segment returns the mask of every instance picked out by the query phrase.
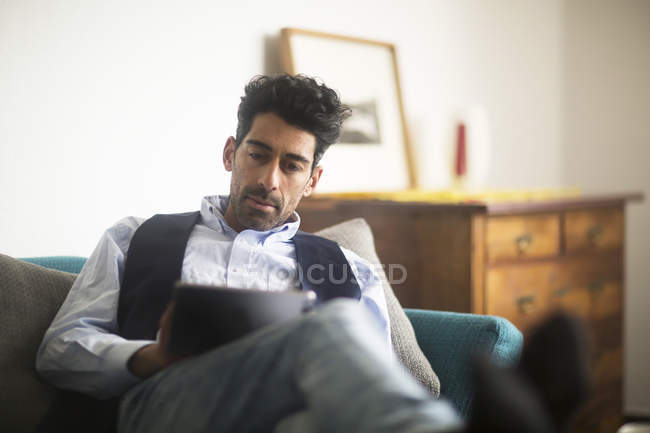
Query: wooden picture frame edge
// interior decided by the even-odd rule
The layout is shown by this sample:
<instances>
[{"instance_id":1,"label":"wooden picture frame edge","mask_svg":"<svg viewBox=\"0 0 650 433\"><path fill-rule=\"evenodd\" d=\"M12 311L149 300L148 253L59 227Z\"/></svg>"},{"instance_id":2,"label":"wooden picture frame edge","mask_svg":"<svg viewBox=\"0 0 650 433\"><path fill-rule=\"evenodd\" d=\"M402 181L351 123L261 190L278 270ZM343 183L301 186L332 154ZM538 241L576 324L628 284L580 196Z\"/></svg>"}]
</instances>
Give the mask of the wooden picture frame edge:
<instances>
[{"instance_id":1,"label":"wooden picture frame edge","mask_svg":"<svg viewBox=\"0 0 650 433\"><path fill-rule=\"evenodd\" d=\"M335 39L351 42L368 44L381 46L389 50L391 54L394 75L397 92L397 99L404 143L409 185L410 189L417 189L418 185L417 169L415 164L414 155L408 132L402 94L400 78L395 45L391 43L343 35L310 30L286 27L281 29L280 48L283 68L285 72L291 75L296 74L294 61L291 46L291 36L295 34L299 34L317 37Z\"/></svg>"}]
</instances>

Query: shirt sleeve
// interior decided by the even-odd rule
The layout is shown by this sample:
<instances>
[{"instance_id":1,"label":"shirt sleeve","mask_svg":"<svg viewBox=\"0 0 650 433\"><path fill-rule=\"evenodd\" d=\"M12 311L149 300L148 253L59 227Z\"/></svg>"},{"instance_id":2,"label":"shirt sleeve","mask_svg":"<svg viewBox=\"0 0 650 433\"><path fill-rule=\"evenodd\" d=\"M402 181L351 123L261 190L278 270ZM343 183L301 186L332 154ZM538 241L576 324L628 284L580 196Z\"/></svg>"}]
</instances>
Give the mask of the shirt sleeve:
<instances>
[{"instance_id":1,"label":"shirt sleeve","mask_svg":"<svg viewBox=\"0 0 650 433\"><path fill-rule=\"evenodd\" d=\"M359 285L361 293L361 297L360 301L371 313L377 319L377 323L386 343L388 354L392 357L393 352L392 348L390 320L386 301L381 281L374 266L351 251L341 247L341 249L351 267Z\"/></svg>"},{"instance_id":2,"label":"shirt sleeve","mask_svg":"<svg viewBox=\"0 0 650 433\"><path fill-rule=\"evenodd\" d=\"M127 340L117 335L117 309L126 253L131 238L141 221L135 218L125 218L106 231L74 283L68 295L46 333L37 353L36 368L41 376L57 387L78 391L100 398L107 398L121 394L140 380L127 369L127 362L132 354L142 347L153 342L146 340Z\"/></svg>"}]
</instances>

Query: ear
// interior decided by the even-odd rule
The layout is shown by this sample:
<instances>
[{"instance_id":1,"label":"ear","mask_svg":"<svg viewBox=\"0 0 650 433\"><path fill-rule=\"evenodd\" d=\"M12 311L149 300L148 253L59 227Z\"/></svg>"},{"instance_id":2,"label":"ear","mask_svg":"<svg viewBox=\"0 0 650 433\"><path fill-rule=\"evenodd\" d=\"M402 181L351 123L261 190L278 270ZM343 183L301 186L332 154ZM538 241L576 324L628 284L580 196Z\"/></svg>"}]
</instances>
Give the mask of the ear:
<instances>
[{"instance_id":1,"label":"ear","mask_svg":"<svg viewBox=\"0 0 650 433\"><path fill-rule=\"evenodd\" d=\"M318 166L314 168L314 169L305 188L303 192L303 197L307 197L310 196L318 183L323 171L322 166Z\"/></svg>"},{"instance_id":2,"label":"ear","mask_svg":"<svg viewBox=\"0 0 650 433\"><path fill-rule=\"evenodd\" d=\"M226 171L230 172L233 170L235 153L235 141L234 137L230 136L227 140L224 147L223 154L223 163Z\"/></svg>"}]
</instances>

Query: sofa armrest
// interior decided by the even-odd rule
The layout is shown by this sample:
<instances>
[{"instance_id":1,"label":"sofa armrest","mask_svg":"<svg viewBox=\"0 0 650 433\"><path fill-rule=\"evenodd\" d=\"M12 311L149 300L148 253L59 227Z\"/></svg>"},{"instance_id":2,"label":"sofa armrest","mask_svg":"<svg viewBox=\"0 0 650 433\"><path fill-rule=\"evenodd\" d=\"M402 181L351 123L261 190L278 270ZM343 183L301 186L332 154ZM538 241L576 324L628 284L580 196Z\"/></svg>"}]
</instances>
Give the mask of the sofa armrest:
<instances>
[{"instance_id":1,"label":"sofa armrest","mask_svg":"<svg viewBox=\"0 0 650 433\"><path fill-rule=\"evenodd\" d=\"M523 337L520 331L506 319L492 316L413 309L404 309L413 326L418 343L441 381L441 396L451 401L465 418L469 413L473 397L471 373L471 363L474 355L478 353L486 354L498 364L507 365L515 363L519 358L523 343Z\"/></svg>"}]
</instances>

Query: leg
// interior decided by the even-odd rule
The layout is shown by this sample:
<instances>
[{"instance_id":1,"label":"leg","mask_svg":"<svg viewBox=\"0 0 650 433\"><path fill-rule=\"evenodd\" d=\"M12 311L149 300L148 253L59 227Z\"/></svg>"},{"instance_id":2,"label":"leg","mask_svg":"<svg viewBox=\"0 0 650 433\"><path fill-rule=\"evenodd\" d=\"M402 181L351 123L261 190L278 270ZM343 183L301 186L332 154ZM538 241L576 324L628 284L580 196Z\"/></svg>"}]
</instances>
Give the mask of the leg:
<instances>
[{"instance_id":1,"label":"leg","mask_svg":"<svg viewBox=\"0 0 650 433\"><path fill-rule=\"evenodd\" d=\"M306 409L321 431L341 432L388 431L392 432L451 431L459 428L461 422L446 402L433 400L401 367L387 358L386 351L369 315L353 301L343 300L328 303L315 313L287 323L265 329L237 342L175 365L142 383L127 393L123 398L118 431L125 433L140 431L175 432L199 431L271 431L278 422L290 414Z\"/></svg>"}]
</instances>

